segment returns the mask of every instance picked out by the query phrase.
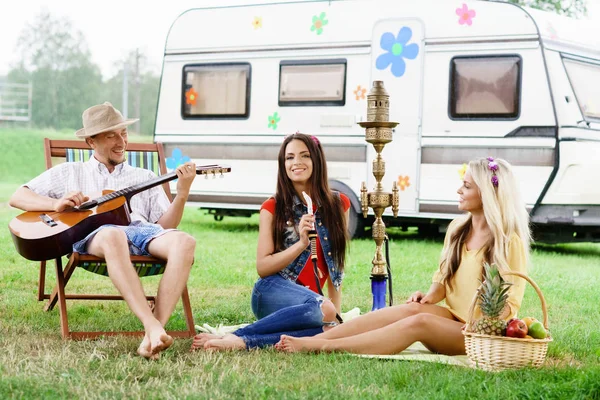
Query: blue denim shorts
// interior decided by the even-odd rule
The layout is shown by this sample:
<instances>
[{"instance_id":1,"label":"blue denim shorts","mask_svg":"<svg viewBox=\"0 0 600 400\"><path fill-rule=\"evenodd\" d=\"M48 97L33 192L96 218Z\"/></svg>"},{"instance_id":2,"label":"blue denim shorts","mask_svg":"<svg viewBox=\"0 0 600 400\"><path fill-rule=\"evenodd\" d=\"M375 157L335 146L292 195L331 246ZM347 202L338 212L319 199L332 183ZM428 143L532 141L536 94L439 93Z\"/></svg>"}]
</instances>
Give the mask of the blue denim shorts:
<instances>
[{"instance_id":1,"label":"blue denim shorts","mask_svg":"<svg viewBox=\"0 0 600 400\"><path fill-rule=\"evenodd\" d=\"M73 244L73 251L82 254L87 254L87 245L99 231L107 227L112 227L117 228L125 232L128 241L130 253L132 255L149 256L148 249L149 243L154 239L170 231L174 231L176 229L165 229L161 226L157 224L153 224L141 221L133 221L127 226L114 225L110 224L104 225L98 228L81 240Z\"/></svg>"}]
</instances>

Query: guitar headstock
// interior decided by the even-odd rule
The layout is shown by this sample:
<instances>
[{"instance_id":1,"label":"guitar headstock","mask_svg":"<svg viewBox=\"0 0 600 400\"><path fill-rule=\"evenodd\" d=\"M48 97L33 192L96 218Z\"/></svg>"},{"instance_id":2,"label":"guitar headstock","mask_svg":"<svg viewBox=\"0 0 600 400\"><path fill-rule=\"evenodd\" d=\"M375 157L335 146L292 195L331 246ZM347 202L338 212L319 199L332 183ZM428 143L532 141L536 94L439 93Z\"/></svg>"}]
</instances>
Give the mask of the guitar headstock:
<instances>
[{"instance_id":1,"label":"guitar headstock","mask_svg":"<svg viewBox=\"0 0 600 400\"><path fill-rule=\"evenodd\" d=\"M196 166L196 175L204 175L208 178L209 175L213 175L214 178L217 174L222 176L225 173L231 172L231 166L219 165L213 164L215 165L204 165Z\"/></svg>"}]
</instances>

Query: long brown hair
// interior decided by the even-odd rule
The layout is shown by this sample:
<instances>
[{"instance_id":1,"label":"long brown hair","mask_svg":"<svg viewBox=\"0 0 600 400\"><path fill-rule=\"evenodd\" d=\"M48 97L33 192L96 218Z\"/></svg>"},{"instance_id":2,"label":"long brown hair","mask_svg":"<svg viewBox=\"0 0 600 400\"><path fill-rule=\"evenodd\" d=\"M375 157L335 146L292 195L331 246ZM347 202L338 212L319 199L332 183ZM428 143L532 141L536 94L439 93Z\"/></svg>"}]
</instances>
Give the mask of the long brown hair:
<instances>
[{"instance_id":1,"label":"long brown hair","mask_svg":"<svg viewBox=\"0 0 600 400\"><path fill-rule=\"evenodd\" d=\"M294 187L286 172L285 159L287 145L293 140L298 140L304 143L308 149L313 166L312 172L309 183L311 197L314 204L319 204L319 211L324 224L328 231L332 252L332 257L337 266L342 270L345 264L346 248L348 237L345 217L343 207L340 197L333 194L329 188L326 162L322 146L316 137L300 133L296 133L286 137L281 146L278 157L278 174L275 198L276 203L274 220L273 239L276 251L283 251L283 233L287 227L287 221L293 221L293 199L296 194Z\"/></svg>"}]
</instances>

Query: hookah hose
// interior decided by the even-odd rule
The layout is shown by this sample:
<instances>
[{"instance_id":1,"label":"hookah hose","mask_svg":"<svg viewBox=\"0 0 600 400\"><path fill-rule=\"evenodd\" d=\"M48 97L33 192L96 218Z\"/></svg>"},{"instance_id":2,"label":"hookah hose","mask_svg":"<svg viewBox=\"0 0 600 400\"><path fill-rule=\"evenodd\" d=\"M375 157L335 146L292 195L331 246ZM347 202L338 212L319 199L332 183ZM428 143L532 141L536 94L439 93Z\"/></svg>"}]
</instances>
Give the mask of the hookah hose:
<instances>
[{"instance_id":1,"label":"hookah hose","mask_svg":"<svg viewBox=\"0 0 600 400\"><path fill-rule=\"evenodd\" d=\"M321 296L324 296L322 290L320 283L318 271L317 260L317 254L316 241L317 235L316 230L309 230L308 236L310 243L311 254L311 258L313 265L313 270L315 278L315 281L318 292ZM340 324L344 322L340 315L336 312L336 318Z\"/></svg>"},{"instance_id":2,"label":"hookah hose","mask_svg":"<svg viewBox=\"0 0 600 400\"><path fill-rule=\"evenodd\" d=\"M385 254L387 267L387 271L389 280L388 282L389 288L389 306L393 305L392 279L392 274L390 262L389 251L389 239L386 233L384 240L385 246Z\"/></svg>"}]
</instances>

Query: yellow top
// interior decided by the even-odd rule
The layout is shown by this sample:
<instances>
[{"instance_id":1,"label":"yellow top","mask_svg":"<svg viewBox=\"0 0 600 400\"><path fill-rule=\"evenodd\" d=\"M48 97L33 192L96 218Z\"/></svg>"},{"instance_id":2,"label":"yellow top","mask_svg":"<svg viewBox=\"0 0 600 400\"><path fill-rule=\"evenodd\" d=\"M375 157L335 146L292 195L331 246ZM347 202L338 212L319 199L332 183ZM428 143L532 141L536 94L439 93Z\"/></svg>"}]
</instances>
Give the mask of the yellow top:
<instances>
[{"instance_id":1,"label":"yellow top","mask_svg":"<svg viewBox=\"0 0 600 400\"><path fill-rule=\"evenodd\" d=\"M443 276L439 268L433 276L433 283L438 283L444 285L446 290L446 306L455 317L462 322L466 322L470 305L480 284L483 272L484 252L479 249L467 250L466 244L463 244L461 262L453 278L453 290L443 282ZM507 276L505 280L514 284L509 289L507 304L510 308L510 314L506 319L516 317L522 301L526 284L524 279L514 276ZM517 235L513 235L510 240L508 251L508 262L510 270L526 274L526 255L523 251L521 240ZM472 320L476 320L481 317L481 311L476 306Z\"/></svg>"}]
</instances>

